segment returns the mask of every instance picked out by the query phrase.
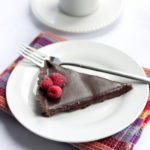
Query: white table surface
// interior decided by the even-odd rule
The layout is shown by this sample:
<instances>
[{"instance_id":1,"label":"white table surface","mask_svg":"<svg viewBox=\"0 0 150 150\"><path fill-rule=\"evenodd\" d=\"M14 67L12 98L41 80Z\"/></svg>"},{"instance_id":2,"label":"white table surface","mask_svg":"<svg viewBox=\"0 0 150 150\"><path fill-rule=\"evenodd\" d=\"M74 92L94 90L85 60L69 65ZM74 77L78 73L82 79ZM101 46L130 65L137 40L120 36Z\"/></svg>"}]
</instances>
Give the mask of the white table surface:
<instances>
[{"instance_id":1,"label":"white table surface","mask_svg":"<svg viewBox=\"0 0 150 150\"><path fill-rule=\"evenodd\" d=\"M118 48L123 51L129 55L138 62L141 66L150 67L150 17L150 0L125 0L123 13L119 20L111 26L103 30L92 33L86 34L74 34L64 33L46 27L36 21L29 9L29 0L2 0L0 6L0 72L12 62L16 58L18 49L21 43L29 43L39 32L46 31L51 31L56 33L69 39L86 39L101 42ZM1 142L0 149L5 150L11 149L12 150L46 150L50 149L57 150L73 150L76 149L69 145L47 140L37 136L27 130L21 125L13 118L4 113L5 112L0 111L0 136ZM150 145L149 138L150 140L150 122L146 127L138 143L134 148L134 150L145 150L149 149Z\"/></svg>"}]
</instances>

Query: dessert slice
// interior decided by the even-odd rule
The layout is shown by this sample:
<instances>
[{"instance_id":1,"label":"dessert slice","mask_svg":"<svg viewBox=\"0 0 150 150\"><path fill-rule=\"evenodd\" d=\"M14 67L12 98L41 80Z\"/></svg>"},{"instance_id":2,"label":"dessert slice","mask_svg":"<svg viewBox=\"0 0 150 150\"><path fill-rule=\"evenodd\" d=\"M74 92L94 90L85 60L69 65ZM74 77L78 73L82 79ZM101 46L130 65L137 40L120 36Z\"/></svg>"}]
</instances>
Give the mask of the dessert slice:
<instances>
[{"instance_id":1,"label":"dessert slice","mask_svg":"<svg viewBox=\"0 0 150 150\"><path fill-rule=\"evenodd\" d=\"M132 89L132 86L128 84L109 80L107 79L91 75L83 74L84 73L79 73L70 69L67 69L62 67L58 65L53 64L46 60L44 68L41 68L40 70L38 83L38 87L36 95L39 104L40 110L43 116L51 116L58 113L63 112L69 112L84 108L93 104L105 101L112 98L117 97L127 92ZM51 81L49 81L48 77L49 77ZM53 82L54 80L55 84L51 82Z\"/></svg>"}]
</instances>

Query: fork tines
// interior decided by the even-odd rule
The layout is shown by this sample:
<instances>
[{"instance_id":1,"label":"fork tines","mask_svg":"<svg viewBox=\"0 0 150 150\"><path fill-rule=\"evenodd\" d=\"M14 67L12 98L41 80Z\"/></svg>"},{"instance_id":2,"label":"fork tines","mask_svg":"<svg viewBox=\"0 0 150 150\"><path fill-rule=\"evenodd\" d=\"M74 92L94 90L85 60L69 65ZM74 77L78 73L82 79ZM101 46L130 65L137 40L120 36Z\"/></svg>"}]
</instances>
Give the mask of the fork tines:
<instances>
[{"instance_id":1,"label":"fork tines","mask_svg":"<svg viewBox=\"0 0 150 150\"><path fill-rule=\"evenodd\" d=\"M23 56L31 61L40 67L43 67L44 66L44 62L45 58L36 52L36 49L32 48L33 47L23 45L20 51L19 50L19 54Z\"/></svg>"}]
</instances>

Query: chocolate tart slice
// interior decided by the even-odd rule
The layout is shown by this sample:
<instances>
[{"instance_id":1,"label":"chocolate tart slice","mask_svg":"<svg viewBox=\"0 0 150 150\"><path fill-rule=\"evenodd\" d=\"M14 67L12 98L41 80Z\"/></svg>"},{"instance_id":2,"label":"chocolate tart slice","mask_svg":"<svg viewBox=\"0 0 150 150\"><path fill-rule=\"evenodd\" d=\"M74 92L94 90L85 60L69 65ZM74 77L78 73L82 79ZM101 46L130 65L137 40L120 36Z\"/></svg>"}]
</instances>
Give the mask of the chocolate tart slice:
<instances>
[{"instance_id":1,"label":"chocolate tart slice","mask_svg":"<svg viewBox=\"0 0 150 150\"><path fill-rule=\"evenodd\" d=\"M128 84L109 80L107 79L91 75L83 74L84 73L79 73L70 69L67 69L58 65L53 64L48 61L46 61L44 67L40 69L38 84L38 87L36 95L40 109L42 115L45 116L52 116L55 114L62 112L69 112L84 108L93 104L97 103L102 102L109 99L120 96L125 93L132 89L132 86ZM40 85L41 80L46 76L52 73L56 72L60 73L65 76L66 81L65 82L65 83L61 97L57 103L52 101L48 98L43 90L41 90Z\"/></svg>"}]
</instances>

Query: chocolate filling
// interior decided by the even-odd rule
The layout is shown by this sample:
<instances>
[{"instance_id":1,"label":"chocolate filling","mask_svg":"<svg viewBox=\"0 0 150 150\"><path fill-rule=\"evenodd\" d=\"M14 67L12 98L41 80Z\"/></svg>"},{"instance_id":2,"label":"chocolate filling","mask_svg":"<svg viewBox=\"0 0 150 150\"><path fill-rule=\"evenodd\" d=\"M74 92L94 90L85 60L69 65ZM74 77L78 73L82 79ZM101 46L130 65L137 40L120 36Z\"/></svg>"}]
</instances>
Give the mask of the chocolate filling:
<instances>
[{"instance_id":1,"label":"chocolate filling","mask_svg":"<svg viewBox=\"0 0 150 150\"><path fill-rule=\"evenodd\" d=\"M67 69L58 65L53 64L46 60L44 68L41 68L40 70L38 83L38 87L36 96L40 107L40 110L43 116L51 116L58 113L63 112L69 112L84 108L93 104L97 103L102 102L109 99L120 96L125 93L132 89L132 87L130 84L122 83L95 76L81 73L79 73L70 69ZM39 85L40 81L46 76L53 72L58 72L64 75L66 79L65 85L64 86L62 95L60 99L57 103L55 103L48 98L45 93L46 92L42 91Z\"/></svg>"}]
</instances>

